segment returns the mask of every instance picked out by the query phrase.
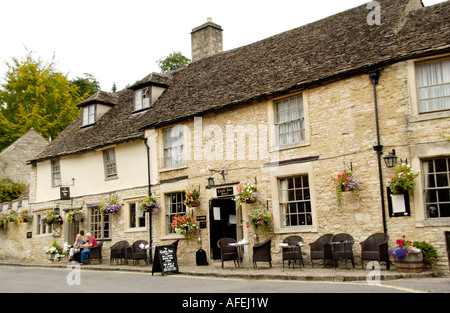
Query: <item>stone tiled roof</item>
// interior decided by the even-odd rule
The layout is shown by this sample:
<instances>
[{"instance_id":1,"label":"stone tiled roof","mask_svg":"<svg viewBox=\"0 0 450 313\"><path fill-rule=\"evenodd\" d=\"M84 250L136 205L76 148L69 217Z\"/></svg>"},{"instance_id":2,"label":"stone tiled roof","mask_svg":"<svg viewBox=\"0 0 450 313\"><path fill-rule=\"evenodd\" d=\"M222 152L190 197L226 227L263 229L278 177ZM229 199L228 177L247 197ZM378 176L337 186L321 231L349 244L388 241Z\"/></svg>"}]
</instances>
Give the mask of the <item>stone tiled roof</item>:
<instances>
[{"instance_id":1,"label":"stone tiled roof","mask_svg":"<svg viewBox=\"0 0 450 313\"><path fill-rule=\"evenodd\" d=\"M102 91L97 91L97 92L83 101L77 104L78 107L82 107L91 104L96 103L105 104L103 105L113 106L117 104L118 102L118 98L116 94L114 93L110 93Z\"/></svg>"},{"instance_id":2,"label":"stone tiled roof","mask_svg":"<svg viewBox=\"0 0 450 313\"><path fill-rule=\"evenodd\" d=\"M233 105L244 105L252 101L278 95L364 72L403 60L422 56L450 51L449 23L450 0L424 9L419 0L379 0L381 7L381 25L368 25L367 20L369 10L363 5L298 28L271 37L246 46L214 55L192 63L188 66L167 76L153 73L117 95L117 104L93 126L88 128L80 128L81 116L76 120L51 143L51 145L33 161L91 150L100 147L131 140L142 139L144 127L156 127L169 124L211 111L215 111ZM144 113L132 114L134 106L133 90L152 83L162 85L167 88L152 107Z\"/></svg>"},{"instance_id":3,"label":"stone tiled roof","mask_svg":"<svg viewBox=\"0 0 450 313\"><path fill-rule=\"evenodd\" d=\"M206 112L235 104L243 104L254 100L287 92L360 72L366 72L370 69L413 57L444 50L450 48L449 25L450 1L408 13L407 0L381 0L381 25L370 25L366 22L369 11L366 4L304 26L291 30L244 47L221 53L194 63L182 70L173 74L171 86L161 97L152 111L147 112L148 126L155 126L167 124ZM422 2L416 1L419 6Z\"/></svg>"}]
</instances>

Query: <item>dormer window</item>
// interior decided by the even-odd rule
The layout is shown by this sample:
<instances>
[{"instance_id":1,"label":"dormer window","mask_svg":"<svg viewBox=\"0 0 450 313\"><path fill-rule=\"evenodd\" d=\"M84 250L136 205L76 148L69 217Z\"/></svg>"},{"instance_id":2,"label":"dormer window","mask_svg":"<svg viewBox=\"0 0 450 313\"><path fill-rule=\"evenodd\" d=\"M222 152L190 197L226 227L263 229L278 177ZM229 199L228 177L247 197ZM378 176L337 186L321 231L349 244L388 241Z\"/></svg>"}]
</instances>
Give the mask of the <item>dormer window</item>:
<instances>
[{"instance_id":1,"label":"dormer window","mask_svg":"<svg viewBox=\"0 0 450 313\"><path fill-rule=\"evenodd\" d=\"M88 98L81 102L76 105L82 109L82 123L81 127L85 127L93 125L102 118L102 116L118 103L118 99L117 95L113 93L109 93L101 91L97 91L97 92Z\"/></svg>"},{"instance_id":2,"label":"dormer window","mask_svg":"<svg viewBox=\"0 0 450 313\"><path fill-rule=\"evenodd\" d=\"M150 107L150 101L151 97L150 92L150 88L145 88L135 92L135 109L136 111L145 109Z\"/></svg>"},{"instance_id":3,"label":"dormer window","mask_svg":"<svg viewBox=\"0 0 450 313\"><path fill-rule=\"evenodd\" d=\"M82 117L83 115L82 121L82 125L85 126L90 125L95 123L96 111L96 105L94 104L90 104L92 105L84 106L82 109Z\"/></svg>"}]
</instances>

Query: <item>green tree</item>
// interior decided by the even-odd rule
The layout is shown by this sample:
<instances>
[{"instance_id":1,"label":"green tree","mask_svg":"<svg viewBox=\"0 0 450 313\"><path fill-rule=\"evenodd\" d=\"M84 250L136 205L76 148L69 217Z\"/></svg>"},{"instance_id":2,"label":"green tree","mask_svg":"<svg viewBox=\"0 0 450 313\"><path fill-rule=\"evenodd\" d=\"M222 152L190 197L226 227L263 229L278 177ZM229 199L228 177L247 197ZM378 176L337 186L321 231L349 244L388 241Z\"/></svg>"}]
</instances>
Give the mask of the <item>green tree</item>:
<instances>
[{"instance_id":1,"label":"green tree","mask_svg":"<svg viewBox=\"0 0 450 313\"><path fill-rule=\"evenodd\" d=\"M79 87L78 91L79 95L83 98L86 98L92 95L97 92L100 88L99 82L96 80L94 76L88 73L84 73L84 78L77 77L77 78L70 81L70 86L74 86L74 85Z\"/></svg>"},{"instance_id":2,"label":"green tree","mask_svg":"<svg viewBox=\"0 0 450 313\"><path fill-rule=\"evenodd\" d=\"M162 73L168 73L175 70L182 68L190 64L191 60L182 55L181 52L173 52L168 55L168 56L157 61L157 63L160 68Z\"/></svg>"},{"instance_id":3,"label":"green tree","mask_svg":"<svg viewBox=\"0 0 450 313\"><path fill-rule=\"evenodd\" d=\"M75 84L71 84L66 76L56 70L54 61L45 64L41 59L35 60L31 52L27 52L26 58L20 60L12 57L12 64L7 63L8 69L4 79L5 83L0 85L0 151L20 137L32 127L46 138L54 138L74 120L80 113L80 109L75 105L84 99L79 93L79 87Z\"/></svg>"},{"instance_id":4,"label":"green tree","mask_svg":"<svg viewBox=\"0 0 450 313\"><path fill-rule=\"evenodd\" d=\"M6 179L0 179L0 203L5 202L9 202L18 198L19 198L25 189L25 185L15 182L8 178L4 178Z\"/></svg>"}]
</instances>

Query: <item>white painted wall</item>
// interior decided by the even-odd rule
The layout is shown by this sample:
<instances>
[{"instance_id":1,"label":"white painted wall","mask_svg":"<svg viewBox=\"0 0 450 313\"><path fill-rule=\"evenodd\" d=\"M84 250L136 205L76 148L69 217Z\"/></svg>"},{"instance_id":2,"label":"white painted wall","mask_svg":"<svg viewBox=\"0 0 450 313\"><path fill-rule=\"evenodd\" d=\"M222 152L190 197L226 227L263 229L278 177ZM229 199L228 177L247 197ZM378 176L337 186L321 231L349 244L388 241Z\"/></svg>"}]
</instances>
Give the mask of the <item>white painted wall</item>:
<instances>
[{"instance_id":1,"label":"white painted wall","mask_svg":"<svg viewBox=\"0 0 450 313\"><path fill-rule=\"evenodd\" d=\"M115 149L118 178L106 180L105 176L103 158L103 150L98 150L81 154L60 158L61 176L62 186L70 186L70 193L71 197L76 197L111 192L136 187L148 185L147 152L143 141L135 141L114 146ZM37 167L36 202L56 200L60 198L60 186L52 187L51 174L51 163L49 159L48 161L38 162Z\"/></svg>"}]
</instances>

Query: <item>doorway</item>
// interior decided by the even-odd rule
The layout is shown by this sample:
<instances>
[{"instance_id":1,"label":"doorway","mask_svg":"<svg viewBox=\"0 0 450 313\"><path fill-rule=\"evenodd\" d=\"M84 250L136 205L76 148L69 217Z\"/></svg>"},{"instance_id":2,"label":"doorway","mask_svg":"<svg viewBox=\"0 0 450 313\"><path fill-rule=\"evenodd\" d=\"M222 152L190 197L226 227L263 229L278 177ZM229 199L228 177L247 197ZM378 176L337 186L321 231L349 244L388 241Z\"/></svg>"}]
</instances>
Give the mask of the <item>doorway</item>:
<instances>
[{"instance_id":1,"label":"doorway","mask_svg":"<svg viewBox=\"0 0 450 313\"><path fill-rule=\"evenodd\" d=\"M237 240L238 236L238 227L241 218L237 215L235 201L230 198L222 198L218 199L212 199L210 202L210 224L210 243L211 259L221 259L220 250L217 244L218 240L225 237Z\"/></svg>"}]
</instances>

